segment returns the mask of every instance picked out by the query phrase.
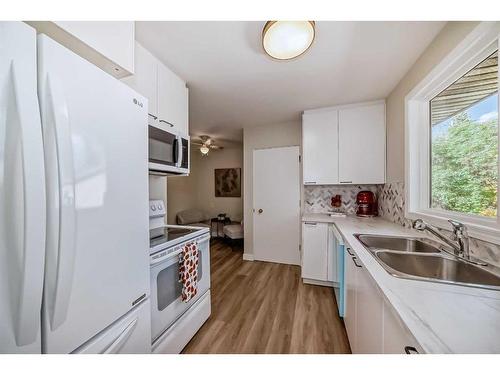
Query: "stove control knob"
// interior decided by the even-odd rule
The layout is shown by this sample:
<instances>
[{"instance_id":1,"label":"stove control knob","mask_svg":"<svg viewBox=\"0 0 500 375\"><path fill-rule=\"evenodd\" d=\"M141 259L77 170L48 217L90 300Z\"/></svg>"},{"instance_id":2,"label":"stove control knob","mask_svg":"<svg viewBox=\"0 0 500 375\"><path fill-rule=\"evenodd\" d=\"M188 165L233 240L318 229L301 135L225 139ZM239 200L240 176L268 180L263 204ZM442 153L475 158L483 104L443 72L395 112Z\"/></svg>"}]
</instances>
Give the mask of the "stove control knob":
<instances>
[{"instance_id":1,"label":"stove control knob","mask_svg":"<svg viewBox=\"0 0 500 375\"><path fill-rule=\"evenodd\" d=\"M157 206L158 210L161 210L162 209L162 205L160 204Z\"/></svg>"},{"instance_id":2,"label":"stove control knob","mask_svg":"<svg viewBox=\"0 0 500 375\"><path fill-rule=\"evenodd\" d=\"M151 207L152 211L156 211L156 207L154 205L152 206Z\"/></svg>"}]
</instances>

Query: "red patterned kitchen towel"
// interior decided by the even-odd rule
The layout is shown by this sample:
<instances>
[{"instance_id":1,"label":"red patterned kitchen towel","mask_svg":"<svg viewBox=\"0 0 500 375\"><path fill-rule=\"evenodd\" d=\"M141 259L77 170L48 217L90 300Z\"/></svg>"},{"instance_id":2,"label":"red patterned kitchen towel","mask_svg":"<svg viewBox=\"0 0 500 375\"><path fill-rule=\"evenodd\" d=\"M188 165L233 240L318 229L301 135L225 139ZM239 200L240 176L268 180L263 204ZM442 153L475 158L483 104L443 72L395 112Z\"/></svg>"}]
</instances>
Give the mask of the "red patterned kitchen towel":
<instances>
[{"instance_id":1,"label":"red patterned kitchen towel","mask_svg":"<svg viewBox=\"0 0 500 375\"><path fill-rule=\"evenodd\" d=\"M179 282L183 283L181 297L182 301L187 302L191 300L197 293L198 268L199 258L199 251L196 243L189 243L184 246L183 251L179 255Z\"/></svg>"}]
</instances>

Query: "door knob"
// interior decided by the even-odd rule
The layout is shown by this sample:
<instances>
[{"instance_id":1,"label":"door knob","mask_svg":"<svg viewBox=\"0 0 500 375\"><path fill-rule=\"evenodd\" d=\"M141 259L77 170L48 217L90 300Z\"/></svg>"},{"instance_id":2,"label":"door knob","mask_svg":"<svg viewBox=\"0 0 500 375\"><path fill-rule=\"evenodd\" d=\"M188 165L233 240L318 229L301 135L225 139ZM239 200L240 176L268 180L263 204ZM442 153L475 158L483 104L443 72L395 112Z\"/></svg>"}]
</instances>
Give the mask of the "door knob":
<instances>
[{"instance_id":1,"label":"door knob","mask_svg":"<svg viewBox=\"0 0 500 375\"><path fill-rule=\"evenodd\" d=\"M263 209L259 209L258 212L259 214L263 213Z\"/></svg>"}]
</instances>

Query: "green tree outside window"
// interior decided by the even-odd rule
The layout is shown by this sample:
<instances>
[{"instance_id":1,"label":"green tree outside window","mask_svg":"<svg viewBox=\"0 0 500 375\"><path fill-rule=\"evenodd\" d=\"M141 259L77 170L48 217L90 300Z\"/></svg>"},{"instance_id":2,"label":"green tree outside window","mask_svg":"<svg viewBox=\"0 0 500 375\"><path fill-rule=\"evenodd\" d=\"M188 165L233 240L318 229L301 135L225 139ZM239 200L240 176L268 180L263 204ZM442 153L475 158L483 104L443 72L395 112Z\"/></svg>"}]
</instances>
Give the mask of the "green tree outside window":
<instances>
[{"instance_id":1,"label":"green tree outside window","mask_svg":"<svg viewBox=\"0 0 500 375\"><path fill-rule=\"evenodd\" d=\"M436 135L432 141L432 152L431 171L432 175L431 202L431 207L447 210L475 214L488 217L495 217L497 213L498 157L498 118L486 122L472 121L466 111L454 116L446 132Z\"/></svg>"}]
</instances>

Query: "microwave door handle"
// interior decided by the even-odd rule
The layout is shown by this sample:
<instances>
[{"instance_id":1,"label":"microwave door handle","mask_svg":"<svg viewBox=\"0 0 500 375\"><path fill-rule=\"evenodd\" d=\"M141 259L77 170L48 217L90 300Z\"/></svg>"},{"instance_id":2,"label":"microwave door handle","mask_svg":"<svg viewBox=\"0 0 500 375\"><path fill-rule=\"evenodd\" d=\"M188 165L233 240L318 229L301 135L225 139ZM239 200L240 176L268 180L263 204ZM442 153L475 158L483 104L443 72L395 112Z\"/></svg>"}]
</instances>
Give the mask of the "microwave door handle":
<instances>
[{"instance_id":1,"label":"microwave door handle","mask_svg":"<svg viewBox=\"0 0 500 375\"><path fill-rule=\"evenodd\" d=\"M179 135L177 135L177 146L178 144L177 151L177 166L179 169L182 165L183 160L183 152L182 137Z\"/></svg>"},{"instance_id":2,"label":"microwave door handle","mask_svg":"<svg viewBox=\"0 0 500 375\"><path fill-rule=\"evenodd\" d=\"M178 165L178 148L179 148L177 136L176 136L173 142L173 162L175 167L179 166Z\"/></svg>"}]
</instances>

